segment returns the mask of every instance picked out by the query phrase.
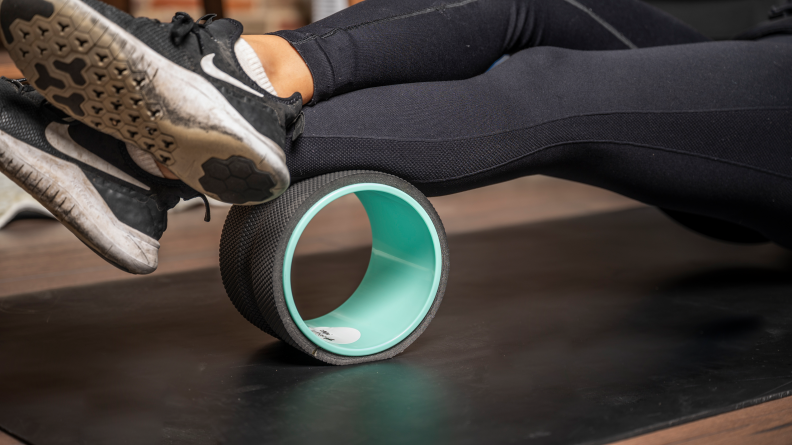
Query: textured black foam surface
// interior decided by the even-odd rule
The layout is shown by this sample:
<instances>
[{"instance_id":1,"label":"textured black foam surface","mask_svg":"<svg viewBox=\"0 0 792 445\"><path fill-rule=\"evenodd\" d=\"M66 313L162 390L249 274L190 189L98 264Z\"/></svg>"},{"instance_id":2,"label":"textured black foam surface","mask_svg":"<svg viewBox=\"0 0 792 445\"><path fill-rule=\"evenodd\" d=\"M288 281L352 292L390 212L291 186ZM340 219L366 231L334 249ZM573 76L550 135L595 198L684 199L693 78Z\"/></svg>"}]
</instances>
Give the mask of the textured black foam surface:
<instances>
[{"instance_id":1,"label":"textured black foam surface","mask_svg":"<svg viewBox=\"0 0 792 445\"><path fill-rule=\"evenodd\" d=\"M390 358L400 353L420 336L434 317L440 305L447 281L449 265L449 255L442 224L430 202L410 184L393 176L374 172L358 171L347 171L334 173L310 179L293 185L279 198L271 202L252 207L235 207L230 211L223 230L220 259L222 278L229 296L239 311L256 326L308 354L328 363L341 365L367 362ZM282 277L286 246L293 230L310 207L331 192L348 185L367 182L390 185L408 194L421 204L434 223L439 235L443 259L443 268L440 284L434 301L427 315L414 331L398 344L387 350L373 355L360 357L344 357L320 349L303 335L291 319L284 299Z\"/></svg>"},{"instance_id":2,"label":"textured black foam surface","mask_svg":"<svg viewBox=\"0 0 792 445\"><path fill-rule=\"evenodd\" d=\"M216 269L6 297L0 300L0 427L33 444L314 444L560 444L603 443L788 395L792 386L792 256L776 246L737 246L708 240L679 227L656 210L643 209L562 221L554 221L449 237L454 262L442 308L428 329L410 348L391 360L354 366L330 367L265 334L243 319L229 302ZM296 291L310 309L319 309L329 293L359 274L351 266L367 259L368 249L297 257Z\"/></svg>"}]
</instances>

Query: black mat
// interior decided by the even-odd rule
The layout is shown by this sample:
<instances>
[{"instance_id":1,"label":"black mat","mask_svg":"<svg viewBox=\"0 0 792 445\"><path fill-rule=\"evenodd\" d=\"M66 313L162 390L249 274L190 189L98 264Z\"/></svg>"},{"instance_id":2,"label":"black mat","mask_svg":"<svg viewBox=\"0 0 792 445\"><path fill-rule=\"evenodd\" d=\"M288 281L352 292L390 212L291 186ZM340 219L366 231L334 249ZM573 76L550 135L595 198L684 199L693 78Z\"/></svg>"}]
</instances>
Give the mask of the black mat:
<instances>
[{"instance_id":1,"label":"black mat","mask_svg":"<svg viewBox=\"0 0 792 445\"><path fill-rule=\"evenodd\" d=\"M403 354L390 361L352 367L323 366L256 330L240 317L226 299L216 270L141 279L130 283L68 289L0 299L0 427L32 444L362 444L603 443L790 394L792 375L792 254L774 246L742 247L713 242L681 229L650 208L451 237L452 271L445 302L428 332ZM366 261L364 250L299 258L304 275L297 290L306 311L319 310L321 286L339 291L361 272L350 265Z\"/></svg>"}]
</instances>

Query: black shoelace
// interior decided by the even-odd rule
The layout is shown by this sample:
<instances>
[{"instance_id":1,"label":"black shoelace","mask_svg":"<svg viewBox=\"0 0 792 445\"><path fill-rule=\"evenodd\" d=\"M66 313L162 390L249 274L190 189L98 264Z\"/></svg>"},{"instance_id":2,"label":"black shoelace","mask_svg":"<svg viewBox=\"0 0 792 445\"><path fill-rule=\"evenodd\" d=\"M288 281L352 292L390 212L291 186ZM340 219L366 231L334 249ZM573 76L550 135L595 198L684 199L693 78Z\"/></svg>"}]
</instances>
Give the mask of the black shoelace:
<instances>
[{"instance_id":1,"label":"black shoelace","mask_svg":"<svg viewBox=\"0 0 792 445\"><path fill-rule=\"evenodd\" d=\"M155 198L159 208L171 209L177 205L181 199L188 200L198 197L202 199L205 206L205 212L204 221L209 222L211 218L210 205L206 196L200 193L183 183L179 186L152 187L156 192ZM173 180L164 180L167 181L175 181Z\"/></svg>"},{"instance_id":2,"label":"black shoelace","mask_svg":"<svg viewBox=\"0 0 792 445\"><path fill-rule=\"evenodd\" d=\"M3 77L3 79L4 79L13 84L20 90L24 90L26 86L27 87L31 89L33 88L32 86L24 84L28 81L27 80L26 78L15 79L11 79Z\"/></svg>"},{"instance_id":3,"label":"black shoelace","mask_svg":"<svg viewBox=\"0 0 792 445\"><path fill-rule=\"evenodd\" d=\"M189 14L182 12L177 12L173 18L171 24L170 38L173 44L177 46L181 45L190 33L194 33L199 40L200 40L199 30L204 27L210 24L217 15L215 14L207 14L199 18L197 21L193 20Z\"/></svg>"}]
</instances>

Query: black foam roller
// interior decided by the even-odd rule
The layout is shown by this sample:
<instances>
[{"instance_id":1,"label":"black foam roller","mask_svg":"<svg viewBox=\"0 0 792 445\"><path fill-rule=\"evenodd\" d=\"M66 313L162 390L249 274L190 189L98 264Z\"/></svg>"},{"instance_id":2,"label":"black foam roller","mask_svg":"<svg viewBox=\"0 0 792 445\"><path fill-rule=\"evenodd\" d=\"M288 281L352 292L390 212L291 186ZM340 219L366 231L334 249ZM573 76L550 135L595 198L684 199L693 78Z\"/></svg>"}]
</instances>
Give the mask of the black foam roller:
<instances>
[{"instance_id":1,"label":"black foam roller","mask_svg":"<svg viewBox=\"0 0 792 445\"><path fill-rule=\"evenodd\" d=\"M448 278L449 256L445 232L439 217L428 199L411 184L391 175L368 171L345 171L316 177L294 184L276 200L256 206L234 206L230 211L224 225L220 249L220 265L223 284L233 304L246 319L265 332L322 361L336 365L362 363L390 358L400 353L420 336L434 317L442 300ZM302 333L292 319L285 302L282 278L284 259L291 234L307 211L324 196L340 188L359 183L378 183L393 187L407 194L422 206L435 226L441 246L442 266L440 282L432 304L427 314L414 330L399 343L386 350L368 356L345 356L333 353L319 347Z\"/></svg>"}]
</instances>

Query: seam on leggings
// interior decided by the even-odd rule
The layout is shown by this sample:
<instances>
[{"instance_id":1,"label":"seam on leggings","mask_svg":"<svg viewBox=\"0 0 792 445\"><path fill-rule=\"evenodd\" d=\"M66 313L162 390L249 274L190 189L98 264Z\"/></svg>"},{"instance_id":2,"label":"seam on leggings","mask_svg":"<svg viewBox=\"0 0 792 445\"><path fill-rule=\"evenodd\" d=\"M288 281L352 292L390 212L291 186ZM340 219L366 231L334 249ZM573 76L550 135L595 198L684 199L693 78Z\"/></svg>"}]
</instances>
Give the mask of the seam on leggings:
<instances>
[{"instance_id":1,"label":"seam on leggings","mask_svg":"<svg viewBox=\"0 0 792 445\"><path fill-rule=\"evenodd\" d=\"M346 31L370 25L375 24L413 17L416 16L458 7L477 2L479 0L464 0L459 2L432 8L429 8L409 13L379 19L348 26L349 27L335 28L321 35L311 35L301 40L290 42L292 45L296 45L316 39L329 37L339 31Z\"/></svg>"},{"instance_id":2,"label":"seam on leggings","mask_svg":"<svg viewBox=\"0 0 792 445\"><path fill-rule=\"evenodd\" d=\"M646 148L678 154L686 156L700 158L731 165L785 179L792 179L792 176L767 170L741 163L704 155L694 154L665 147L656 146L645 144L639 144L620 141L602 140L581 140L579 141L572 141L562 142L545 146L531 152L490 167L474 172L456 176L437 179L413 181L408 181L414 184L435 183L457 180L488 172L503 167L512 163L537 154L546 150L563 146L585 144L609 144L633 147Z\"/></svg>"},{"instance_id":3,"label":"seam on leggings","mask_svg":"<svg viewBox=\"0 0 792 445\"><path fill-rule=\"evenodd\" d=\"M327 65L327 67L330 73L330 79L335 79L335 70L330 58L325 49L322 45L317 45L321 53L324 57ZM330 96L331 98L336 89L332 81L327 90L331 91ZM313 96L311 100L312 104L316 102L316 96ZM315 93L317 88L315 84L314 91ZM306 62L306 66L308 65ZM315 77L312 79L316 79Z\"/></svg>"},{"instance_id":4,"label":"seam on leggings","mask_svg":"<svg viewBox=\"0 0 792 445\"><path fill-rule=\"evenodd\" d=\"M583 11L591 17L601 25L629 48L632 49L638 49L638 47L634 44L622 34L615 28L595 13L589 8L586 7L575 0L564 0L568 3Z\"/></svg>"},{"instance_id":5,"label":"seam on leggings","mask_svg":"<svg viewBox=\"0 0 792 445\"><path fill-rule=\"evenodd\" d=\"M680 114L703 113L724 113L748 111L758 111L781 110L792 111L792 107L787 106L771 107L739 108L721 109L686 110L666 111L615 111L596 113L588 113L561 117L525 127L505 130L489 133L484 133L473 136L469 136L454 138L430 139L419 139L388 137L363 137L352 135L313 135L307 134L303 136L307 138L321 139L325 138L341 138L371 140L381 140L401 142L441 142L460 141L478 138L494 136L506 134L513 132L527 130L553 123L581 117L590 117L607 116L628 114L632 115L645 114Z\"/></svg>"}]
</instances>

